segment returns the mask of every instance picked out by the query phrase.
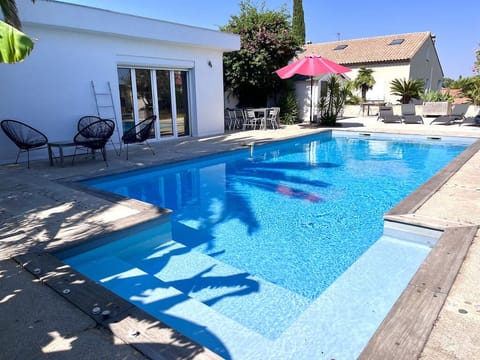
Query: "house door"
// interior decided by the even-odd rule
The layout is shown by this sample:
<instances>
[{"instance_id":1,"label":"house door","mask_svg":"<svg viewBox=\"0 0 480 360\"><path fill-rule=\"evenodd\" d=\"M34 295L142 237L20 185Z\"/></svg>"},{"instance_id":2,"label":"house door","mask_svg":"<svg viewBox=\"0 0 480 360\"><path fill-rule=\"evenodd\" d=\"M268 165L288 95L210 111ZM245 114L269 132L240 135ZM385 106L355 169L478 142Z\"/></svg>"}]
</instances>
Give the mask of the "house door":
<instances>
[{"instance_id":1,"label":"house door","mask_svg":"<svg viewBox=\"0 0 480 360\"><path fill-rule=\"evenodd\" d=\"M122 127L124 132L139 122L154 114L158 117L155 126L152 131L151 138L161 139L171 137L190 136L190 123L188 93L188 78L189 72L184 70L162 69L151 69L118 67L118 75L122 122Z\"/></svg>"}]
</instances>

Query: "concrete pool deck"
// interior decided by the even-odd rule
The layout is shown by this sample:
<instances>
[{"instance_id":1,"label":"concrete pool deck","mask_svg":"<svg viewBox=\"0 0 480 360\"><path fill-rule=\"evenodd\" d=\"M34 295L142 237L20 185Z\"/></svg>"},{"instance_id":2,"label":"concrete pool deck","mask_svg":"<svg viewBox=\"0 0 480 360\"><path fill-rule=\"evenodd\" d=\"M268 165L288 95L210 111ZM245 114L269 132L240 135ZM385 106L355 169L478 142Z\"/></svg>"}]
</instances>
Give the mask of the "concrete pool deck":
<instances>
[{"instance_id":1,"label":"concrete pool deck","mask_svg":"<svg viewBox=\"0 0 480 360\"><path fill-rule=\"evenodd\" d=\"M64 290L77 291L78 278L72 280L70 272L59 265L51 269L52 263L45 261L44 252L54 250L109 231L115 231L158 216L159 209L136 201L119 199L114 201L70 185L64 180L126 171L162 163L176 161L242 147L252 142L269 141L318 132L324 129L295 125L276 130L239 132L200 139L191 138L153 144L156 154L139 146L129 147L129 162L109 151L109 168L100 160L78 160L73 167L67 158L65 167L50 167L48 159L33 161L29 170L24 164L0 166L0 216L2 227L0 234L0 323L0 347L5 358L21 358L58 357L63 359L136 358L217 358L216 355L130 308L124 303L118 303L111 309L119 315L111 320L87 315L97 299L100 303L109 296L100 295L89 302L78 303L67 301L69 293ZM432 331L428 330L426 344L422 347L420 359L472 359L480 349L480 288L477 274L480 269L480 247L477 233L469 249L461 267L437 317ZM476 151L459 169L448 175L447 181L410 214L412 222L440 228L473 228L480 225L480 152ZM463 136L480 138L480 127L464 126L382 124L371 118L347 118L340 121L343 130L419 134L429 136Z\"/></svg>"}]
</instances>

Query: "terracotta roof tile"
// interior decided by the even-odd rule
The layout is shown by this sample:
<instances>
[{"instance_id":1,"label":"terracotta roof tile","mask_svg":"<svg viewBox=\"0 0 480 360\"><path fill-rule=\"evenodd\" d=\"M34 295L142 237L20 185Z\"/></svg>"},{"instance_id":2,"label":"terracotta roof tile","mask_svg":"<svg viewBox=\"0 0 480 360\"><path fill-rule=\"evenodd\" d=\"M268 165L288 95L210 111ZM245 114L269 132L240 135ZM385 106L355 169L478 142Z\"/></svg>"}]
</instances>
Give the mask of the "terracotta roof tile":
<instances>
[{"instance_id":1,"label":"terracotta roof tile","mask_svg":"<svg viewBox=\"0 0 480 360\"><path fill-rule=\"evenodd\" d=\"M392 35L367 38L348 40L343 40L332 42L312 44L308 44L304 46L305 51L297 57L299 58L313 54L325 57L333 61L343 65L363 64L374 63L388 62L409 61L416 53L428 38L433 35L429 32L412 33ZM389 45L394 39L404 39L403 43L396 45ZM348 45L343 50L333 50L340 45Z\"/></svg>"}]
</instances>

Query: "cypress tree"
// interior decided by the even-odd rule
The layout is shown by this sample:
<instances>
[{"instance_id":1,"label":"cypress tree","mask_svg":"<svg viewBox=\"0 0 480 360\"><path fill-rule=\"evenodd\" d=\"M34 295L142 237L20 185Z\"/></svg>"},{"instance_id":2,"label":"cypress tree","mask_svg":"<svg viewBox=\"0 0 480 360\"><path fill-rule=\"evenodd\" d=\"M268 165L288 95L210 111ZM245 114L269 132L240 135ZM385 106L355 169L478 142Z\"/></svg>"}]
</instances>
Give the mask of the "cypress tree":
<instances>
[{"instance_id":1,"label":"cypress tree","mask_svg":"<svg viewBox=\"0 0 480 360\"><path fill-rule=\"evenodd\" d=\"M305 29L304 14L302 0L294 0L293 5L292 29L293 34L297 37L302 46L305 42Z\"/></svg>"}]
</instances>

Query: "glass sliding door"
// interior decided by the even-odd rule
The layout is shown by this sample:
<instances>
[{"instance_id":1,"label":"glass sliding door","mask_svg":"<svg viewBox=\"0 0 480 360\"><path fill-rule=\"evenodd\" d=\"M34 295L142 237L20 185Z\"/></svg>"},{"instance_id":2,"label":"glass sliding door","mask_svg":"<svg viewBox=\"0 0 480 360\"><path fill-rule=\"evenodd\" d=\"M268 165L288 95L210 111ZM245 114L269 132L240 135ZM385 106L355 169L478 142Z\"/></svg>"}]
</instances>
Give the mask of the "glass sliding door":
<instances>
[{"instance_id":1,"label":"glass sliding door","mask_svg":"<svg viewBox=\"0 0 480 360\"><path fill-rule=\"evenodd\" d=\"M138 116L138 121L146 120L145 119L154 114L153 105L152 85L151 76L151 70L145 69L135 69L136 87L137 98ZM152 128L151 133L149 137L154 139L155 135L155 130L156 129Z\"/></svg>"},{"instance_id":2,"label":"glass sliding door","mask_svg":"<svg viewBox=\"0 0 480 360\"><path fill-rule=\"evenodd\" d=\"M174 71L175 87L176 112L177 134L179 136L185 136L190 134L189 125L188 97L187 84L187 71Z\"/></svg>"},{"instance_id":3,"label":"glass sliding door","mask_svg":"<svg viewBox=\"0 0 480 360\"><path fill-rule=\"evenodd\" d=\"M122 126L123 132L128 130L135 125L134 113L133 104L133 96L131 76L131 69L127 68L118 68L119 91L120 97L121 110Z\"/></svg>"},{"instance_id":4,"label":"glass sliding door","mask_svg":"<svg viewBox=\"0 0 480 360\"><path fill-rule=\"evenodd\" d=\"M188 80L189 72L183 70L134 68L118 67L118 73L123 132L152 115L156 115L158 119L150 137L159 139L169 137L177 137L190 135L190 123L188 93L189 95Z\"/></svg>"},{"instance_id":5,"label":"glass sliding door","mask_svg":"<svg viewBox=\"0 0 480 360\"><path fill-rule=\"evenodd\" d=\"M156 70L156 79L157 91L158 109L159 115L158 120L160 131L160 136L162 137L173 136L174 134L172 107L171 89L170 82L170 70Z\"/></svg>"}]
</instances>

